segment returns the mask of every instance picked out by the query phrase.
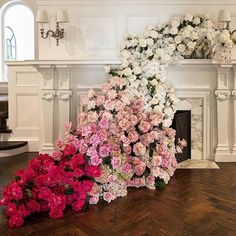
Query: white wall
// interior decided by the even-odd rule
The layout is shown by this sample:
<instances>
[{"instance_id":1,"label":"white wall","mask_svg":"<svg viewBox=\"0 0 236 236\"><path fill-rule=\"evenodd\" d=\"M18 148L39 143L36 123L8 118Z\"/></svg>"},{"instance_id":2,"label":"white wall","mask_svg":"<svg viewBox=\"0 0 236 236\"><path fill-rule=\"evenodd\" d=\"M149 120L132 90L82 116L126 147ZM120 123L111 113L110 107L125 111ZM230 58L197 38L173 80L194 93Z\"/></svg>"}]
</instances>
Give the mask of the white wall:
<instances>
[{"instance_id":1,"label":"white wall","mask_svg":"<svg viewBox=\"0 0 236 236\"><path fill-rule=\"evenodd\" d=\"M142 32L146 25L150 23L155 24L159 22L165 22L173 16L181 15L186 12L203 13L209 13L215 19L217 19L219 10L223 8L229 8L232 16L232 22L231 26L236 28L236 1L228 0L219 0L215 1L211 0L126 0L70 0L66 1L58 0L37 0L38 8L47 10L50 17L50 27L54 29L56 13L58 9L66 9L69 15L70 21L66 26L66 33L65 40L61 41L59 47L56 46L54 39L39 39L39 59L55 59L102 60L113 60L118 58L118 46L124 34L128 32Z\"/></svg>"}]
</instances>

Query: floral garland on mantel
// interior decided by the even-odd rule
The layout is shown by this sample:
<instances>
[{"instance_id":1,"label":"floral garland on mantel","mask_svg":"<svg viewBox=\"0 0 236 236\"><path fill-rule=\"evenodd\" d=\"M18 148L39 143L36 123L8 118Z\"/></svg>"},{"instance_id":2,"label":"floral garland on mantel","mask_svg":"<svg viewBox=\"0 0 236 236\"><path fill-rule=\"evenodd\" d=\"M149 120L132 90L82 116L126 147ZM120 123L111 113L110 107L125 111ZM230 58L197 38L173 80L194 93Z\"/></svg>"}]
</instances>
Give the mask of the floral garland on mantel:
<instances>
[{"instance_id":1,"label":"floral garland on mantel","mask_svg":"<svg viewBox=\"0 0 236 236\"><path fill-rule=\"evenodd\" d=\"M175 131L170 127L176 108L178 100L174 94L174 90L165 85L166 70L168 65L184 57L212 57L216 60L226 61L230 59L230 52L233 45L230 32L226 30L220 31L207 16L187 14L184 18L176 18L166 25L148 29L142 36L128 36L124 43L121 54L122 62L120 67L107 70L114 76L108 83L103 84L101 93L97 94L93 91L89 91L88 95L84 100L83 111L78 115L79 120L77 128L73 130L70 123L65 126L66 140L57 140L57 148L52 155L46 154L40 155L31 161L26 169L17 171L15 180L4 189L3 197L0 204L7 207L6 213L9 218L9 227L18 227L23 225L25 217L38 212L49 212L50 217L55 218L62 217L66 206L70 206L75 211L80 211L84 209L90 204L97 204L100 199L110 202L118 197L127 196L127 187L146 187L150 189L164 188L174 173L176 165L175 153L186 146L186 142L182 140L175 141Z\"/></svg>"}]
</instances>

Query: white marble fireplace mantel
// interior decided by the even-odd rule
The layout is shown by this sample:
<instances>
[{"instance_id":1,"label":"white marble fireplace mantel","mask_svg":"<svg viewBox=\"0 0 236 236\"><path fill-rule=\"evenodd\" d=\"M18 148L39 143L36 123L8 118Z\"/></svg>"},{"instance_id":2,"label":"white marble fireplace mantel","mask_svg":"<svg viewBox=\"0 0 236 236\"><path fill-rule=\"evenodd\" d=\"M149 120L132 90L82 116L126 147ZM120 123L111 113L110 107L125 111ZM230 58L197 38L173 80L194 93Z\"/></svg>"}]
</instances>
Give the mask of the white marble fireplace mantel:
<instances>
[{"instance_id":1,"label":"white marble fireplace mantel","mask_svg":"<svg viewBox=\"0 0 236 236\"><path fill-rule=\"evenodd\" d=\"M80 101L90 88L99 89L102 83L106 82L109 76L104 73L104 66L109 65L119 65L120 61L86 61L64 60L36 60L32 61L5 62L8 66L9 102L9 125L13 132L9 140L25 140L29 142L29 151L52 152L54 148L55 139L63 138L63 127L66 122L71 121L76 125L76 115L80 108ZM195 159L211 159L217 161L236 161L236 61L226 64L212 63L212 60L191 60L183 60L169 68L167 79L167 83L174 87L178 96L181 100L180 109L185 109L186 104L194 99L198 99L201 103L195 112L202 111L202 126L196 129L202 129L202 155Z\"/></svg>"}]
</instances>

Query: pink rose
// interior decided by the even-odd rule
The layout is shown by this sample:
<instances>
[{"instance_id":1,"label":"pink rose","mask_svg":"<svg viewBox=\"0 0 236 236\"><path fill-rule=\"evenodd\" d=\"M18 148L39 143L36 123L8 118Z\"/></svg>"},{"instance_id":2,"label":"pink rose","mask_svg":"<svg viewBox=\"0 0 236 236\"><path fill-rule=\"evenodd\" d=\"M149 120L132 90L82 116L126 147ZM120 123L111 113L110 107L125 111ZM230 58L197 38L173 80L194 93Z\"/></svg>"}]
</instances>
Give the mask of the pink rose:
<instances>
[{"instance_id":1,"label":"pink rose","mask_svg":"<svg viewBox=\"0 0 236 236\"><path fill-rule=\"evenodd\" d=\"M131 124L129 120L124 118L125 119L123 119L119 121L119 125L123 130L127 130L130 126Z\"/></svg>"},{"instance_id":2,"label":"pink rose","mask_svg":"<svg viewBox=\"0 0 236 236\"><path fill-rule=\"evenodd\" d=\"M95 134L91 136L90 141L89 141L92 146L96 146L100 143L100 139L98 135L96 134Z\"/></svg>"},{"instance_id":3,"label":"pink rose","mask_svg":"<svg viewBox=\"0 0 236 236\"><path fill-rule=\"evenodd\" d=\"M137 116L133 115L130 116L130 121L133 126L135 126L138 122L138 120Z\"/></svg>"},{"instance_id":4,"label":"pink rose","mask_svg":"<svg viewBox=\"0 0 236 236\"><path fill-rule=\"evenodd\" d=\"M139 137L139 135L136 131L132 131L128 133L128 137L130 140L130 141L134 143L134 142L138 141Z\"/></svg>"},{"instance_id":5,"label":"pink rose","mask_svg":"<svg viewBox=\"0 0 236 236\"><path fill-rule=\"evenodd\" d=\"M97 204L99 200L99 195L95 195L91 197L90 196L89 203L90 204Z\"/></svg>"},{"instance_id":6,"label":"pink rose","mask_svg":"<svg viewBox=\"0 0 236 236\"><path fill-rule=\"evenodd\" d=\"M136 143L133 147L133 150L135 154L135 155L140 156L144 156L146 152L146 147L140 142Z\"/></svg>"},{"instance_id":7,"label":"pink rose","mask_svg":"<svg viewBox=\"0 0 236 236\"><path fill-rule=\"evenodd\" d=\"M135 166L134 170L136 175L140 176L143 175L146 167L147 166L142 164L144 163L142 163L140 164L136 166Z\"/></svg>"},{"instance_id":8,"label":"pink rose","mask_svg":"<svg viewBox=\"0 0 236 236\"><path fill-rule=\"evenodd\" d=\"M131 146L125 146L124 145L123 150L126 154L130 154L132 150Z\"/></svg>"},{"instance_id":9,"label":"pink rose","mask_svg":"<svg viewBox=\"0 0 236 236\"><path fill-rule=\"evenodd\" d=\"M100 159L98 154L96 154L90 157L90 159L91 165L96 166L100 165L102 163L102 159L101 157Z\"/></svg>"},{"instance_id":10,"label":"pink rose","mask_svg":"<svg viewBox=\"0 0 236 236\"><path fill-rule=\"evenodd\" d=\"M164 115L163 113L159 112L157 113L156 113L150 116L152 126L153 125L154 126L158 126L163 121Z\"/></svg>"},{"instance_id":11,"label":"pink rose","mask_svg":"<svg viewBox=\"0 0 236 236\"><path fill-rule=\"evenodd\" d=\"M113 157L111 161L111 163L114 169L120 168L119 167L121 163L121 161L120 157Z\"/></svg>"},{"instance_id":12,"label":"pink rose","mask_svg":"<svg viewBox=\"0 0 236 236\"><path fill-rule=\"evenodd\" d=\"M132 173L132 165L129 163L125 163L123 167L123 169L124 173L128 174Z\"/></svg>"},{"instance_id":13,"label":"pink rose","mask_svg":"<svg viewBox=\"0 0 236 236\"><path fill-rule=\"evenodd\" d=\"M61 149L64 145L64 141L60 139L59 138L56 142L56 144L57 148Z\"/></svg>"},{"instance_id":14,"label":"pink rose","mask_svg":"<svg viewBox=\"0 0 236 236\"><path fill-rule=\"evenodd\" d=\"M108 129L109 127L109 123L107 119L106 118L102 118L99 122L98 124L100 127L100 128L104 129Z\"/></svg>"},{"instance_id":15,"label":"pink rose","mask_svg":"<svg viewBox=\"0 0 236 236\"><path fill-rule=\"evenodd\" d=\"M175 136L176 131L174 129L170 128L166 128L165 131L167 136L171 137L169 138L174 138Z\"/></svg>"},{"instance_id":16,"label":"pink rose","mask_svg":"<svg viewBox=\"0 0 236 236\"><path fill-rule=\"evenodd\" d=\"M53 159L57 161L61 161L60 160L62 156L62 152L59 150L55 150L54 152L53 150L52 157Z\"/></svg>"},{"instance_id":17,"label":"pink rose","mask_svg":"<svg viewBox=\"0 0 236 236\"><path fill-rule=\"evenodd\" d=\"M103 199L109 203L116 198L112 193L108 192L104 192L103 195Z\"/></svg>"},{"instance_id":18,"label":"pink rose","mask_svg":"<svg viewBox=\"0 0 236 236\"><path fill-rule=\"evenodd\" d=\"M143 121L142 120L139 126L139 129L144 133L146 133L150 130L151 126L149 122Z\"/></svg>"},{"instance_id":19,"label":"pink rose","mask_svg":"<svg viewBox=\"0 0 236 236\"><path fill-rule=\"evenodd\" d=\"M104 146L100 146L99 150L99 154L101 157L105 157L109 155L110 153L110 146L108 145L102 145Z\"/></svg>"}]
</instances>

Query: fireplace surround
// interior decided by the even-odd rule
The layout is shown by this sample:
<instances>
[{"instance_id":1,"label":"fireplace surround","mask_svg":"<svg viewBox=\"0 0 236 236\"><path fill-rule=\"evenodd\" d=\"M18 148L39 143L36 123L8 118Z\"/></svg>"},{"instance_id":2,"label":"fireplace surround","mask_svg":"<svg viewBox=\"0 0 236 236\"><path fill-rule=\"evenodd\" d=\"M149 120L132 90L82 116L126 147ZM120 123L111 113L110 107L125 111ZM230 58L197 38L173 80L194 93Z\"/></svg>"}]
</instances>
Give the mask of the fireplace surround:
<instances>
[{"instance_id":1,"label":"fireplace surround","mask_svg":"<svg viewBox=\"0 0 236 236\"><path fill-rule=\"evenodd\" d=\"M82 97L86 95L88 90L92 88L96 90L100 89L101 84L107 81L109 77L104 72L104 66L119 64L119 61L38 61L8 62L9 76L9 126L13 131L8 141L28 141L29 145L29 151L52 152L54 149L54 143L57 138L63 138L64 126L66 122L71 121L76 125L76 116L80 109L80 102ZM236 117L233 112L236 108L236 61L229 64L216 64L209 60L200 60L186 59L170 67L167 76L167 84L175 88L177 96L180 100L178 110L191 110L192 151L191 156L192 159L210 159L218 161L236 161Z\"/></svg>"}]
</instances>

